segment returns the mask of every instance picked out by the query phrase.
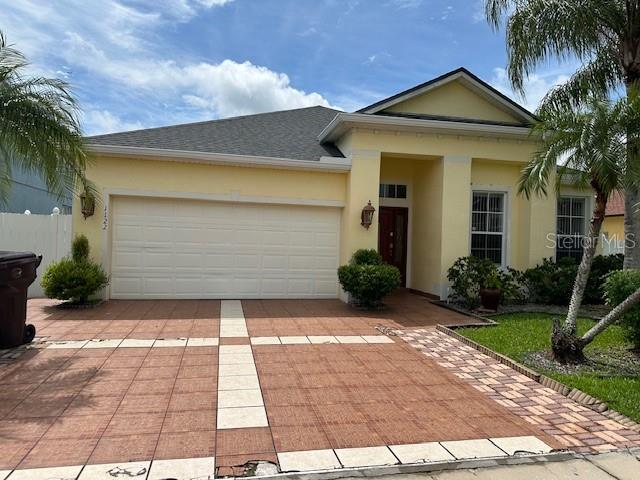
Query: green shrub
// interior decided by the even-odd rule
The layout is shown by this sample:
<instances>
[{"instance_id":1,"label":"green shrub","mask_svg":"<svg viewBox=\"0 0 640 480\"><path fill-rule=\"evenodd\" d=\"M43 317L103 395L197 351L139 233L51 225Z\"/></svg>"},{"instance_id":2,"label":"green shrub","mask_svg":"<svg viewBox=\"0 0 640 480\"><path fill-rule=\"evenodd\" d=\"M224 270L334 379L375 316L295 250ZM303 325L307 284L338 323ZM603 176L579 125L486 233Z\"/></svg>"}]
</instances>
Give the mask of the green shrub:
<instances>
[{"instance_id":1,"label":"green shrub","mask_svg":"<svg viewBox=\"0 0 640 480\"><path fill-rule=\"evenodd\" d=\"M606 255L599 255L594 257L583 300L584 304L605 304L603 285L608 275L612 272L623 268L624 254Z\"/></svg>"},{"instance_id":2,"label":"green shrub","mask_svg":"<svg viewBox=\"0 0 640 480\"><path fill-rule=\"evenodd\" d=\"M507 267L506 270L499 270L499 279L501 284L502 294L501 301L514 304L518 304L523 303L526 299L524 273L511 267Z\"/></svg>"},{"instance_id":3,"label":"green shrub","mask_svg":"<svg viewBox=\"0 0 640 480\"><path fill-rule=\"evenodd\" d=\"M614 307L619 304L640 287L640 270L619 270L611 273L607 276L604 285L604 293L607 304ZM640 349L640 306L635 306L624 315L620 323L627 339L633 344L635 349Z\"/></svg>"},{"instance_id":4,"label":"green shrub","mask_svg":"<svg viewBox=\"0 0 640 480\"><path fill-rule=\"evenodd\" d=\"M568 305L572 292L573 286L577 272L577 264L573 258L568 257L560 259L556 264L551 258L543 259L542 264L524 271L524 278L528 288L531 301L539 303L557 305Z\"/></svg>"},{"instance_id":5,"label":"green shrub","mask_svg":"<svg viewBox=\"0 0 640 480\"><path fill-rule=\"evenodd\" d=\"M338 277L344 291L350 294L352 298L357 304L366 308L374 308L380 305L382 299L400 285L400 271L396 267L382 263L382 257L374 250L359 250L353 254L350 264L338 267Z\"/></svg>"},{"instance_id":6,"label":"green shrub","mask_svg":"<svg viewBox=\"0 0 640 480\"><path fill-rule=\"evenodd\" d=\"M80 262L88 260L90 251L89 243L87 237L84 235L79 235L74 238L72 243L71 252L72 258L74 262Z\"/></svg>"},{"instance_id":7,"label":"green shrub","mask_svg":"<svg viewBox=\"0 0 640 480\"><path fill-rule=\"evenodd\" d=\"M384 263L382 257L377 250L373 249L361 249L356 251L353 255L350 263L356 265L380 265Z\"/></svg>"},{"instance_id":8,"label":"green shrub","mask_svg":"<svg viewBox=\"0 0 640 480\"><path fill-rule=\"evenodd\" d=\"M543 260L542 264L527 270L524 274L524 278L529 291L531 300L538 303L558 305L568 305L571 298L574 283L578 268L578 264L574 258L566 257L554 262L551 258ZM604 300L602 287L607 276L611 272L622 268L623 254L605 256L599 255L594 257L583 299L583 304L603 304Z\"/></svg>"},{"instance_id":9,"label":"green shrub","mask_svg":"<svg viewBox=\"0 0 640 480\"><path fill-rule=\"evenodd\" d=\"M467 308L476 308L479 304L479 289L486 283L486 279L497 274L497 266L492 261L471 256L458 258L448 270L447 278L452 283L451 287L453 300L460 302Z\"/></svg>"},{"instance_id":10,"label":"green shrub","mask_svg":"<svg viewBox=\"0 0 640 480\"><path fill-rule=\"evenodd\" d=\"M71 258L65 257L58 262L54 262L49 265L44 274L41 282L45 295L49 298L53 298L79 304L87 303L89 297L108 284L109 280L106 274L100 265L89 260L89 254L90 250L87 238L82 235L75 238L73 242Z\"/></svg>"}]
</instances>

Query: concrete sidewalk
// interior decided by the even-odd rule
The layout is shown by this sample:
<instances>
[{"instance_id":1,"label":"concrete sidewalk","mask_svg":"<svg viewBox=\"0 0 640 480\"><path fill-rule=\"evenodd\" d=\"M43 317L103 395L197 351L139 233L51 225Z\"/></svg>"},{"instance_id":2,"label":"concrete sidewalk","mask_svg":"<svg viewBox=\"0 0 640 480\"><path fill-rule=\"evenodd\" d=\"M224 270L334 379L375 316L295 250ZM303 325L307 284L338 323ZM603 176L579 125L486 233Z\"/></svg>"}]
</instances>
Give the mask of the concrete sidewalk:
<instances>
[{"instance_id":1,"label":"concrete sidewalk","mask_svg":"<svg viewBox=\"0 0 640 480\"><path fill-rule=\"evenodd\" d=\"M613 452L596 455L588 455L564 461L514 465L504 465L474 469L453 470L429 473L422 473L380 476L370 478L377 480L560 480L575 479L598 480L637 480L640 476L640 449L632 449L632 450Z\"/></svg>"}]
</instances>

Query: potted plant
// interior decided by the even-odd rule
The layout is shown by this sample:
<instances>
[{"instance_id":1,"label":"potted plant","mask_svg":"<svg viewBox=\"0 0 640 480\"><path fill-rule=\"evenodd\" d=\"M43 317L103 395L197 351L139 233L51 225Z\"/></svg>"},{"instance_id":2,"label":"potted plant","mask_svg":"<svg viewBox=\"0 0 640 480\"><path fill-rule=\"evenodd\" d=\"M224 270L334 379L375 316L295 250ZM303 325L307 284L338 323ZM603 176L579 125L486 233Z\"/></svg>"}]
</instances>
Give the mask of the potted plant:
<instances>
[{"instance_id":1,"label":"potted plant","mask_svg":"<svg viewBox=\"0 0 640 480\"><path fill-rule=\"evenodd\" d=\"M497 311L501 299L502 291L502 285L497 269L493 269L483 280L480 286L479 293L482 308L491 311Z\"/></svg>"}]
</instances>

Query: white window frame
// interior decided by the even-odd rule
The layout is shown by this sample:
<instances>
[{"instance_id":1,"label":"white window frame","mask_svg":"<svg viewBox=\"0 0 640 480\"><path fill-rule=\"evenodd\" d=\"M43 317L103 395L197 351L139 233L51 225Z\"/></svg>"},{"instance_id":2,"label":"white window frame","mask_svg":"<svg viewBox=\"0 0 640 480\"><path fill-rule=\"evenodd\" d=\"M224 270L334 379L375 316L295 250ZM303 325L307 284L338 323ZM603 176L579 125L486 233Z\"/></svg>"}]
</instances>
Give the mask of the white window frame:
<instances>
[{"instance_id":1,"label":"white window frame","mask_svg":"<svg viewBox=\"0 0 640 480\"><path fill-rule=\"evenodd\" d=\"M592 197L578 194L559 192L556 199L556 210L555 215L556 225L555 229L556 241L556 247L553 252L554 260L557 260L558 244L560 237L574 237L573 235L559 234L557 225L559 216L558 207L559 201L564 198L572 199L579 199L584 200L584 225L583 230L584 232L583 237L587 237L588 233L590 217L590 213L592 210ZM573 218L570 214L569 218Z\"/></svg>"},{"instance_id":2,"label":"white window frame","mask_svg":"<svg viewBox=\"0 0 640 480\"><path fill-rule=\"evenodd\" d=\"M503 222L501 236L502 234L502 249L500 267L505 268L508 266L510 257L510 223L511 201L511 188L506 186L484 185L476 185L472 188L470 197L469 232L469 255L471 255L472 245L472 238L474 234L487 234L496 235L498 232L474 232L472 228L473 218L473 195L476 193L497 193L502 194L504 198L503 205Z\"/></svg>"}]
</instances>

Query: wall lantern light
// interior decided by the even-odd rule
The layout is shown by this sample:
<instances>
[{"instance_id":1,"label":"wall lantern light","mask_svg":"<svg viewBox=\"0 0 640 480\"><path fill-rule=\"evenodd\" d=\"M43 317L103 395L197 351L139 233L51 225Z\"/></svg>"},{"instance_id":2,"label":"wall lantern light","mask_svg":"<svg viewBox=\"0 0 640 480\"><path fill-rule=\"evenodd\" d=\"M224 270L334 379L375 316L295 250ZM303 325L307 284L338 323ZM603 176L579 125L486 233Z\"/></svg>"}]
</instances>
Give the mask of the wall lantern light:
<instances>
[{"instance_id":1,"label":"wall lantern light","mask_svg":"<svg viewBox=\"0 0 640 480\"><path fill-rule=\"evenodd\" d=\"M92 194L88 194L85 190L80 196L81 211L83 216L85 219L89 217L94 215L95 209L95 199Z\"/></svg>"},{"instance_id":2,"label":"wall lantern light","mask_svg":"<svg viewBox=\"0 0 640 480\"><path fill-rule=\"evenodd\" d=\"M368 230L372 223L373 217L375 212L375 208L372 205L370 200L367 205L363 209L361 215L361 225Z\"/></svg>"}]
</instances>

